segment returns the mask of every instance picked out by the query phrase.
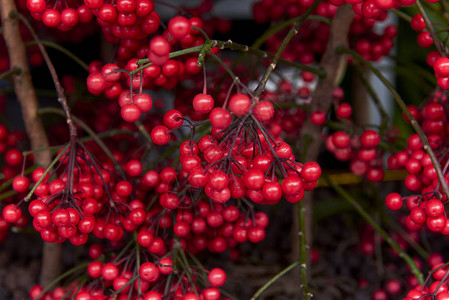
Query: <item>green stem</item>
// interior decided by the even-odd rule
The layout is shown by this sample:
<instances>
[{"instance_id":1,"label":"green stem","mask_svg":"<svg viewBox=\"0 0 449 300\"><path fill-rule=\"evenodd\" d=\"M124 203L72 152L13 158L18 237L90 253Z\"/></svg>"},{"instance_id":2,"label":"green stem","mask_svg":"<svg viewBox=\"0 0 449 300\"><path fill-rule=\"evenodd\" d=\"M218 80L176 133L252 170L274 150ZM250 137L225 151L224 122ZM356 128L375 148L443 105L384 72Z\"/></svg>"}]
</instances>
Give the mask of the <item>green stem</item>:
<instances>
[{"instance_id":1,"label":"green stem","mask_svg":"<svg viewBox=\"0 0 449 300\"><path fill-rule=\"evenodd\" d=\"M11 178L0 185L0 192L10 187L14 178ZM24 175L28 175L32 173L37 167L35 166L31 166L24 171Z\"/></svg>"},{"instance_id":2,"label":"green stem","mask_svg":"<svg viewBox=\"0 0 449 300\"><path fill-rule=\"evenodd\" d=\"M362 68L359 64L355 64L355 67L357 71L362 82L370 96L373 101L378 109L381 116L382 121L381 122L380 131L382 132L387 129L389 118L388 114L384 108L381 102L373 88L365 76Z\"/></svg>"},{"instance_id":3,"label":"green stem","mask_svg":"<svg viewBox=\"0 0 449 300\"><path fill-rule=\"evenodd\" d=\"M195 294L198 295L198 292L195 285L192 277L190 273L191 271L191 269L186 256L183 249L179 247L178 252L180 253L181 259L179 260L183 266L189 281L192 283L192 286Z\"/></svg>"},{"instance_id":4,"label":"green stem","mask_svg":"<svg viewBox=\"0 0 449 300\"><path fill-rule=\"evenodd\" d=\"M21 73L21 69L16 66L11 69L0 74L0 80L2 80L9 77L13 75L17 75Z\"/></svg>"},{"instance_id":5,"label":"green stem","mask_svg":"<svg viewBox=\"0 0 449 300\"><path fill-rule=\"evenodd\" d=\"M299 252L300 274L301 285L300 286L302 290L305 299L308 300L312 298L313 296L310 291L308 283L308 274L307 270L308 254L308 248L305 231L305 214L304 216L305 209L302 202L298 202L298 208L299 234L299 239L300 245Z\"/></svg>"},{"instance_id":6,"label":"green stem","mask_svg":"<svg viewBox=\"0 0 449 300\"><path fill-rule=\"evenodd\" d=\"M407 264L413 274L418 280L419 284L424 284L423 276L421 272L416 265L413 259L387 234L373 219L354 198L349 195L345 190L335 183L327 176L323 174L323 177L331 187L351 205L355 208L355 209L366 222L370 224L375 231L384 238L384 239L398 254Z\"/></svg>"},{"instance_id":7,"label":"green stem","mask_svg":"<svg viewBox=\"0 0 449 300\"><path fill-rule=\"evenodd\" d=\"M77 63L81 67L86 71L88 71L88 65L73 53L67 49L55 43L48 41L41 41L42 45L46 46L47 47L52 48L59 51L67 56ZM36 41L30 41L24 44L26 45L24 46L29 47L35 45L37 45Z\"/></svg>"},{"instance_id":8,"label":"green stem","mask_svg":"<svg viewBox=\"0 0 449 300\"><path fill-rule=\"evenodd\" d=\"M432 38L437 49L441 56L446 56L446 50L442 45L431 23L429 18L420 1L421 0L417 0L416 2L416 6L424 20L426 27L430 34Z\"/></svg>"},{"instance_id":9,"label":"green stem","mask_svg":"<svg viewBox=\"0 0 449 300\"><path fill-rule=\"evenodd\" d=\"M31 190L24 199L25 202L28 202L32 196L34 192L38 186L43 180L50 171L59 160L60 158L66 154L66 152L70 145L70 143L69 142L55 158L51 163L46 169L42 175L39 179L35 184Z\"/></svg>"},{"instance_id":10,"label":"green stem","mask_svg":"<svg viewBox=\"0 0 449 300\"><path fill-rule=\"evenodd\" d=\"M40 294L36 297L36 300L38 300L48 291L52 288L60 281L70 275L82 269L87 267L89 264L89 262L86 262L71 269L62 274L55 279L42 290Z\"/></svg>"},{"instance_id":11,"label":"green stem","mask_svg":"<svg viewBox=\"0 0 449 300\"><path fill-rule=\"evenodd\" d=\"M417 133L422 143L424 149L429 156L436 171L439 182L441 185L444 194L449 200L449 187L444 177L440 164L433 151L430 145L426 135L415 118L413 116L408 109L407 106L401 97L391 84L383 75L383 74L370 63L357 53L355 51L348 49L344 47L338 47L337 50L340 53L344 53L349 54L355 59L360 62L374 73L378 78L387 88L391 93L396 102L407 117L416 133Z\"/></svg>"},{"instance_id":12,"label":"green stem","mask_svg":"<svg viewBox=\"0 0 449 300\"><path fill-rule=\"evenodd\" d=\"M180 56L188 54L200 52L203 49L204 45L200 45L200 46L193 47L177 51L171 52L169 55L170 58L174 58ZM142 66L133 71L130 72L130 75L134 75L152 64L149 59L140 59L135 63Z\"/></svg>"},{"instance_id":13,"label":"green stem","mask_svg":"<svg viewBox=\"0 0 449 300\"><path fill-rule=\"evenodd\" d=\"M209 55L217 61L225 70L234 81L236 81L238 78L228 66L224 63L222 59L209 50L207 54Z\"/></svg>"},{"instance_id":14,"label":"green stem","mask_svg":"<svg viewBox=\"0 0 449 300\"><path fill-rule=\"evenodd\" d=\"M296 261L281 271L277 274L265 284L260 288L256 291L256 292L250 299L250 300L254 300L258 297L270 286L280 278L294 268L299 265L299 261Z\"/></svg>"},{"instance_id":15,"label":"green stem","mask_svg":"<svg viewBox=\"0 0 449 300\"><path fill-rule=\"evenodd\" d=\"M257 102L265 88L267 82L271 74L274 70L280 60L282 54L285 49L295 35L297 35L301 26L314 9L320 4L322 0L318 0L313 2L313 3L307 10L304 14L300 16L293 26L284 38L274 56L271 62L266 70L254 92L254 97Z\"/></svg>"},{"instance_id":16,"label":"green stem","mask_svg":"<svg viewBox=\"0 0 449 300\"><path fill-rule=\"evenodd\" d=\"M429 253L419 244L413 240L409 233L406 232L401 226L396 223L390 218L387 216L382 216L383 222L385 223L400 235L423 259L428 259L429 255Z\"/></svg>"},{"instance_id":17,"label":"green stem","mask_svg":"<svg viewBox=\"0 0 449 300\"><path fill-rule=\"evenodd\" d=\"M10 190L2 194L0 194L0 202L5 199L9 197L17 194L17 192L13 190Z\"/></svg>"},{"instance_id":18,"label":"green stem","mask_svg":"<svg viewBox=\"0 0 449 300\"><path fill-rule=\"evenodd\" d=\"M136 264L137 272L139 275L140 264L141 266L140 255L140 245L137 241L137 233L135 230L134 234L134 238L136 247ZM140 296L142 295L141 286L141 280L139 277L138 281L138 285L137 292L138 296Z\"/></svg>"},{"instance_id":19,"label":"green stem","mask_svg":"<svg viewBox=\"0 0 449 300\"><path fill-rule=\"evenodd\" d=\"M408 23L410 23L412 18L410 16L403 12L397 9L390 9L389 11L393 12L395 14L400 18L404 20Z\"/></svg>"},{"instance_id":20,"label":"green stem","mask_svg":"<svg viewBox=\"0 0 449 300\"><path fill-rule=\"evenodd\" d=\"M147 141L148 143L148 147L151 148L153 147L153 142L151 136L146 129L142 123L139 120L134 123L140 132L144 137Z\"/></svg>"},{"instance_id":21,"label":"green stem","mask_svg":"<svg viewBox=\"0 0 449 300\"><path fill-rule=\"evenodd\" d=\"M279 24L270 28L252 44L251 48L258 49L261 47L266 40L278 32L291 25L297 22L301 16L300 16L293 18ZM330 20L321 16L315 15L309 15L308 19L311 20L316 20L321 21L327 24L330 24Z\"/></svg>"},{"instance_id":22,"label":"green stem","mask_svg":"<svg viewBox=\"0 0 449 300\"><path fill-rule=\"evenodd\" d=\"M235 43L230 40L226 41L210 40L210 44L208 47L209 49L215 47L222 49L227 49L239 51L244 53L248 53L260 57L273 59L275 56L261 50L251 48L246 45ZM279 58L279 61L287 65L316 74L322 78L326 76L326 74L324 70L306 65L290 61L285 59ZM169 57L172 58L188 54L195 53L199 53L205 48L205 44L202 45L177 51L170 53ZM148 59L141 59L136 63L142 66L131 72L130 71L130 75L133 75L152 64Z\"/></svg>"}]
</instances>

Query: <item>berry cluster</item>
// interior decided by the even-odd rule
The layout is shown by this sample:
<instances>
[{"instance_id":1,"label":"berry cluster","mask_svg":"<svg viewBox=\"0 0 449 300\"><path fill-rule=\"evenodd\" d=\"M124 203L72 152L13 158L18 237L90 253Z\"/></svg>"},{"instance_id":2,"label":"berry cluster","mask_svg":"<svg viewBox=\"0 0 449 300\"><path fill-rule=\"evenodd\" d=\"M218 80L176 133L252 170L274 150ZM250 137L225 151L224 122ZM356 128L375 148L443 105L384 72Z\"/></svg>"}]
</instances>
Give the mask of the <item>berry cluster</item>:
<instances>
[{"instance_id":1,"label":"berry cluster","mask_svg":"<svg viewBox=\"0 0 449 300\"><path fill-rule=\"evenodd\" d=\"M19 178L25 178L24 182L16 179L24 166L24 157L22 153L18 148L20 142L23 137L19 133L10 131L2 124L0 124L0 153L2 156L2 165L0 172L3 176L0 182L3 189L9 186L8 183L12 183L14 190L20 193L28 188L27 179L23 176L19 176ZM27 220L26 216L22 215L20 209L14 203L17 199L19 195L13 195L1 201L6 204L0 217L0 242L3 242L7 236L11 226L23 227L26 226ZM30 163L32 159L27 162Z\"/></svg>"},{"instance_id":2,"label":"berry cluster","mask_svg":"<svg viewBox=\"0 0 449 300\"><path fill-rule=\"evenodd\" d=\"M416 230L421 228L425 223L430 230L444 234L449 234L445 209L446 196L442 192L435 168L429 156L425 151L419 136L413 133L408 139L407 148L397 153L391 155L388 160L388 166L392 169L401 169L405 168L408 174L404 181L405 187L416 194L411 196L402 198L398 193L393 193L387 196L386 201L386 206L393 210L399 210L403 205L403 201L405 198L407 208L410 212L407 218L406 224L409 229ZM436 90L433 96L429 99L426 105L419 109L413 106L409 106L409 110L415 118L421 125L428 138L431 147L436 154L446 176L447 168L447 154L444 147L447 136L446 124L447 120L446 116L447 110L446 100L447 96Z\"/></svg>"},{"instance_id":3,"label":"berry cluster","mask_svg":"<svg viewBox=\"0 0 449 300\"><path fill-rule=\"evenodd\" d=\"M88 264L87 269L89 280L82 282L74 282L66 287L60 286L42 295L47 299L59 299L68 295L77 300L96 299L110 299L107 297L116 297L116 299L130 299L160 300L166 297L172 297L193 300L211 300L220 299L221 293L218 288L225 284L227 274L220 268L214 268L209 271L203 269L187 268L185 264L188 263L186 256L178 250L162 256L158 256L146 250L140 251L133 249L127 254L121 253L114 257L104 259L104 248L99 244L94 244L89 249L89 255L93 261ZM43 293L43 289L39 284L30 289L30 297L35 300ZM140 263L141 259L145 262Z\"/></svg>"},{"instance_id":4,"label":"berry cluster","mask_svg":"<svg viewBox=\"0 0 449 300\"><path fill-rule=\"evenodd\" d=\"M347 4L351 5L356 14L350 28L349 39L351 47L359 53L365 58L372 61L376 61L389 54L393 46L393 40L397 33L397 29L392 25L386 27L383 33L376 33L373 29L376 22L385 20L387 16L386 10L390 9L399 5L411 5L414 3L406 4L396 4L394 0L386 1L368 1L358 0L354 1L336 0L331 1L324 1L319 4L313 13L325 18L332 19L335 14L338 7ZM308 20L303 25L297 39L293 40L288 46L286 50L283 54L284 58L300 62L306 64L315 63L315 55L322 55L326 48L329 37L329 25L319 21ZM254 4L253 11L255 21L259 23L264 23L270 20L278 20L286 17L290 18L298 16L304 13L313 3L312 1L300 1L296 3L289 1L281 1L280 3L270 0L262 0ZM270 52L274 52L280 44L286 32L282 32L272 36L268 39L266 44Z\"/></svg>"},{"instance_id":5,"label":"berry cluster","mask_svg":"<svg viewBox=\"0 0 449 300\"><path fill-rule=\"evenodd\" d=\"M62 31L67 31L71 29L79 23L89 23L93 18L93 13L89 7L83 4L81 0L68 1L64 4L60 1L32 0L26 0L26 7L30 12L32 17L38 21L42 21L45 26L50 27L56 27Z\"/></svg>"}]
</instances>

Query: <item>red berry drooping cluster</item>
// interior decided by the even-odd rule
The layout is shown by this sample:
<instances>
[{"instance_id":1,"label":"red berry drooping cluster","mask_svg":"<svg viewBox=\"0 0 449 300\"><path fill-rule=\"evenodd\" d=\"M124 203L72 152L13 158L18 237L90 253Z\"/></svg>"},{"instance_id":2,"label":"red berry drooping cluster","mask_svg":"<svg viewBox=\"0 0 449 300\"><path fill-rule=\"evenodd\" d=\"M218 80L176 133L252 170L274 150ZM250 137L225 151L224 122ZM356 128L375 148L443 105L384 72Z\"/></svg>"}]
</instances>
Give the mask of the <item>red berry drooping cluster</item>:
<instances>
[{"instance_id":1,"label":"red berry drooping cluster","mask_svg":"<svg viewBox=\"0 0 449 300\"><path fill-rule=\"evenodd\" d=\"M442 191L436 171L432 161L425 150L418 134L412 134L408 139L407 148L397 153L391 155L388 160L388 166L392 169L406 169L408 174L404 181L406 188L415 194L407 197L402 197L396 193L391 194L385 199L387 207L393 210L399 210L403 205L403 200L405 200L409 214L406 221L406 226L412 230L418 230L425 224L430 230L444 234L449 234L449 224L446 215L445 205L447 201L446 197ZM436 91L428 101L426 105L419 109L413 106L409 106L410 111L414 117L420 124L428 138L431 147L435 153L443 170L445 176L447 176L447 170L448 160L445 148L448 133L447 130L447 96L441 93L441 91Z\"/></svg>"},{"instance_id":2,"label":"red berry drooping cluster","mask_svg":"<svg viewBox=\"0 0 449 300\"><path fill-rule=\"evenodd\" d=\"M444 263L441 255L437 256L432 256L439 259L429 259L429 264L431 268L428 276L426 280L424 285L417 285L413 288L408 291L405 299L417 299L432 298L440 300L445 300L449 299L449 291L448 280L449 274L448 263Z\"/></svg>"},{"instance_id":3,"label":"red berry drooping cluster","mask_svg":"<svg viewBox=\"0 0 449 300\"><path fill-rule=\"evenodd\" d=\"M90 256L93 261L88 264L87 271L90 279L82 281L76 281L69 285L57 287L43 295L47 299L58 299L66 295L73 295L75 300L96 299L109 299L109 297L117 297L117 299L130 299L161 300L166 297L173 297L191 300L214 300L222 298L219 288L225 284L227 275L222 268L214 268L209 271L204 269L184 267L189 263L183 250L162 251L163 254L156 254L145 249L137 252L133 249L127 253L121 253L115 256L100 260L100 255L108 255L100 244L93 244L89 249ZM35 285L30 292L30 298L35 299L41 294L43 289L40 285Z\"/></svg>"},{"instance_id":4,"label":"red berry drooping cluster","mask_svg":"<svg viewBox=\"0 0 449 300\"><path fill-rule=\"evenodd\" d=\"M30 12L32 17L38 21L42 21L45 26L50 27L56 27L62 31L67 31L71 29L79 23L89 23L93 18L93 13L90 6L84 4L81 0L69 1L64 5L61 1L33 0L26 0L26 7ZM89 0L84 2L90 2Z\"/></svg>"},{"instance_id":5,"label":"red berry drooping cluster","mask_svg":"<svg viewBox=\"0 0 449 300\"><path fill-rule=\"evenodd\" d=\"M6 239L11 226L24 227L27 223L26 215L22 213L22 211L16 203L23 193L28 190L29 182L28 178L20 174L24 166L28 166L28 164L24 165L24 161L25 159L22 153L18 148L18 145L22 138L21 134L17 132L9 131L5 125L0 124L0 153L2 157L1 163L2 165L0 172L4 176L0 180L0 184L7 184L9 180L12 180L12 188L17 194L2 200L2 204L6 204L2 208L2 213L0 216L0 243ZM26 163L32 162L29 158Z\"/></svg>"}]
</instances>

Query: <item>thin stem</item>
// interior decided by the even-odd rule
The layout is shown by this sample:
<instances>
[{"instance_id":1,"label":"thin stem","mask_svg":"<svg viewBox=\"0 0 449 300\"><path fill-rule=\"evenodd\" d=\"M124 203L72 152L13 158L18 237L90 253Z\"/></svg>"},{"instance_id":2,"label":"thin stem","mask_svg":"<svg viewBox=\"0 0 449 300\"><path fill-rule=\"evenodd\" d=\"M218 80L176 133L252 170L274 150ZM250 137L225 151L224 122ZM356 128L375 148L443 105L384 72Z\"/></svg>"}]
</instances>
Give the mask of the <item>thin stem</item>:
<instances>
[{"instance_id":1,"label":"thin stem","mask_svg":"<svg viewBox=\"0 0 449 300\"><path fill-rule=\"evenodd\" d=\"M389 117L387 112L386 111L377 95L372 86L369 82L365 76L362 68L359 64L355 64L355 67L357 71L362 82L370 96L373 101L378 109L382 119L380 129L382 131L384 131L387 127L389 121Z\"/></svg>"},{"instance_id":2,"label":"thin stem","mask_svg":"<svg viewBox=\"0 0 449 300\"><path fill-rule=\"evenodd\" d=\"M13 75L19 75L21 73L21 69L18 67L16 66L11 69L7 71L0 74L0 80L6 79L7 78Z\"/></svg>"},{"instance_id":3,"label":"thin stem","mask_svg":"<svg viewBox=\"0 0 449 300\"><path fill-rule=\"evenodd\" d=\"M410 16L403 12L397 9L392 9L388 10L395 14L402 19L409 23L410 23L412 18Z\"/></svg>"},{"instance_id":4,"label":"thin stem","mask_svg":"<svg viewBox=\"0 0 449 300\"><path fill-rule=\"evenodd\" d=\"M261 294L275 282L284 275L294 268L299 265L299 261L296 261L288 266L277 274L260 288L256 291L256 292L250 299L250 300L254 300L258 298Z\"/></svg>"},{"instance_id":5,"label":"thin stem","mask_svg":"<svg viewBox=\"0 0 449 300\"><path fill-rule=\"evenodd\" d=\"M65 155L67 150L69 149L70 144L69 142L55 158L51 163L46 169L42 175L24 199L25 202L28 202L32 196L38 185L43 181L46 176L54 166L59 160L61 157Z\"/></svg>"},{"instance_id":6,"label":"thin stem","mask_svg":"<svg viewBox=\"0 0 449 300\"><path fill-rule=\"evenodd\" d=\"M190 273L191 271L191 269L186 256L183 249L181 248L180 247L178 251L180 254L181 258L179 261L183 266L184 264L184 269L186 273L186 275L191 283L193 283L193 279ZM196 288L195 284L192 284L193 289L195 294L198 295L198 292Z\"/></svg>"},{"instance_id":7,"label":"thin stem","mask_svg":"<svg viewBox=\"0 0 449 300\"><path fill-rule=\"evenodd\" d=\"M449 187L444 177L440 164L433 151L430 145L426 135L415 118L413 116L408 109L406 104L388 80L384 77L382 73L377 69L369 62L362 57L356 52L351 50L344 47L338 47L337 51L340 53L346 53L352 55L355 59L359 61L365 66L372 71L387 88L391 93L396 102L407 117L416 133L417 133L422 143L424 149L429 156L436 171L438 179L441 185L444 194L449 200Z\"/></svg>"},{"instance_id":8,"label":"thin stem","mask_svg":"<svg viewBox=\"0 0 449 300\"><path fill-rule=\"evenodd\" d=\"M313 3L307 10L303 15L301 15L294 25L287 34L276 52L274 57L266 70L254 92L254 97L257 103L261 95L264 90L270 76L276 67L280 59L281 55L293 37L299 33L299 29L304 22L316 7L320 4L322 0L318 0Z\"/></svg>"},{"instance_id":9,"label":"thin stem","mask_svg":"<svg viewBox=\"0 0 449 300\"><path fill-rule=\"evenodd\" d=\"M299 240L300 246L299 250L300 272L301 288L305 299L307 300L312 298L314 296L310 293L310 289L308 285L307 263L308 259L307 254L308 256L308 250L309 246L307 244L306 234L305 227L305 209L301 201L297 203L298 209L299 233L298 231L299 236Z\"/></svg>"},{"instance_id":10,"label":"thin stem","mask_svg":"<svg viewBox=\"0 0 449 300\"><path fill-rule=\"evenodd\" d=\"M82 269L87 267L89 264L89 262L88 262L78 265L62 274L55 279L42 290L40 294L36 297L36 300L39 300L46 292L50 290L60 281L70 275Z\"/></svg>"},{"instance_id":11,"label":"thin stem","mask_svg":"<svg viewBox=\"0 0 449 300\"><path fill-rule=\"evenodd\" d=\"M151 138L151 136L146 129L142 123L139 120L134 123L140 132L144 137L147 140L148 144L148 148L152 148L153 146L153 142Z\"/></svg>"},{"instance_id":12,"label":"thin stem","mask_svg":"<svg viewBox=\"0 0 449 300\"><path fill-rule=\"evenodd\" d=\"M413 259L397 244L373 219L354 198L349 195L345 190L338 185L333 182L328 176L324 175L322 177L326 180L330 187L331 187L351 205L355 208L355 209L366 222L370 224L377 233L382 236L386 242L390 245L407 264L413 274L418 280L419 284L423 284L424 280L422 274L416 265Z\"/></svg>"},{"instance_id":13,"label":"thin stem","mask_svg":"<svg viewBox=\"0 0 449 300\"><path fill-rule=\"evenodd\" d=\"M252 48L242 44L235 43L230 40L226 41L214 40L210 40L210 44L207 48L212 49L210 48L217 47L220 49L227 49L239 51L244 53L248 53L260 57L273 59L275 55L272 55L264 51ZM326 76L326 72L322 69L306 65L280 58L279 61L287 65L316 74L322 78ZM169 57L172 58L188 54L194 53L198 53L205 49L205 44L198 46L173 52L170 53ZM142 59L136 62L140 67L129 73L134 74L147 67L153 64L147 59Z\"/></svg>"},{"instance_id":14,"label":"thin stem","mask_svg":"<svg viewBox=\"0 0 449 300\"><path fill-rule=\"evenodd\" d=\"M286 21L285 21L270 28L251 45L251 48L257 49L261 47L266 40L278 32L291 25L297 22L301 16L299 16ZM314 20L321 21L329 25L330 24L330 20L321 16L317 15L309 15L308 19L310 20Z\"/></svg>"},{"instance_id":15,"label":"thin stem","mask_svg":"<svg viewBox=\"0 0 449 300\"><path fill-rule=\"evenodd\" d=\"M71 139L77 138L77 129L73 123L69 107L65 96L64 91L57 74L54 66L49 57L47 52L39 38L29 22L23 15L19 14L18 13L18 17L27 28L35 41L46 63L52 77L56 90L58 97L58 101L61 105L64 111L66 116L66 120L68 125Z\"/></svg>"},{"instance_id":16,"label":"thin stem","mask_svg":"<svg viewBox=\"0 0 449 300\"><path fill-rule=\"evenodd\" d=\"M209 50L207 53L209 55L217 61L229 75L233 80L235 83L238 78L228 66L224 63L222 59L215 54Z\"/></svg>"},{"instance_id":17,"label":"thin stem","mask_svg":"<svg viewBox=\"0 0 449 300\"><path fill-rule=\"evenodd\" d=\"M204 45L200 45L200 46L193 47L177 51L172 52L169 54L169 58L173 58L184 55L194 53L200 52L203 49ZM133 75L151 65L153 65L152 64L149 59L141 59L136 62L137 65L141 65L140 67L135 70L131 71L129 75Z\"/></svg>"},{"instance_id":18,"label":"thin stem","mask_svg":"<svg viewBox=\"0 0 449 300\"><path fill-rule=\"evenodd\" d=\"M59 51L64 54L70 58L86 71L88 71L88 65L73 53L67 49L55 43L48 41L41 41L42 45L46 46L47 47L52 48ZM34 45L38 45L36 41L30 41L24 44L27 47Z\"/></svg>"},{"instance_id":19,"label":"thin stem","mask_svg":"<svg viewBox=\"0 0 449 300\"><path fill-rule=\"evenodd\" d=\"M13 190L10 190L2 194L0 194L0 202L5 199L9 197L17 194L17 192Z\"/></svg>"},{"instance_id":20,"label":"thin stem","mask_svg":"<svg viewBox=\"0 0 449 300\"><path fill-rule=\"evenodd\" d=\"M417 0L416 2L416 6L418 9L426 25L426 27L430 34L432 38L437 49L441 56L446 56L446 50L442 45L431 23L429 18L420 1L421 0Z\"/></svg>"}]
</instances>

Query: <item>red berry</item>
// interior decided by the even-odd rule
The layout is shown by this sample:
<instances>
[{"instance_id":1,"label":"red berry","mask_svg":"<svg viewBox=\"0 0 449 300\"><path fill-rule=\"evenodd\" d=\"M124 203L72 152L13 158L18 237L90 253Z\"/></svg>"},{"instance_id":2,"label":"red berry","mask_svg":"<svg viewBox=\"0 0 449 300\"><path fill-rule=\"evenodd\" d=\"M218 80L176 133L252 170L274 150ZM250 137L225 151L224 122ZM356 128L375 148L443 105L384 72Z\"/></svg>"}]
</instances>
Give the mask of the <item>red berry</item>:
<instances>
[{"instance_id":1,"label":"red berry","mask_svg":"<svg viewBox=\"0 0 449 300\"><path fill-rule=\"evenodd\" d=\"M218 287L223 286L226 280L226 273L220 268L215 268L211 270L208 276L208 280L212 287Z\"/></svg>"},{"instance_id":2,"label":"red berry","mask_svg":"<svg viewBox=\"0 0 449 300\"><path fill-rule=\"evenodd\" d=\"M14 223L18 221L22 215L22 212L20 208L15 204L9 204L4 207L2 215L6 222L10 223Z\"/></svg>"},{"instance_id":3,"label":"red berry","mask_svg":"<svg viewBox=\"0 0 449 300\"><path fill-rule=\"evenodd\" d=\"M242 116L248 113L251 107L251 101L249 97L248 96L244 94L238 93L239 94L235 94L230 98L229 103L229 108L232 113L238 116Z\"/></svg>"},{"instance_id":4,"label":"red berry","mask_svg":"<svg viewBox=\"0 0 449 300\"><path fill-rule=\"evenodd\" d=\"M23 192L27 191L29 186L30 182L28 178L24 176L19 176L15 177L12 183L12 186L15 191L20 193Z\"/></svg>"},{"instance_id":5,"label":"red berry","mask_svg":"<svg viewBox=\"0 0 449 300\"><path fill-rule=\"evenodd\" d=\"M157 125L159 126L154 127L151 132L151 137L154 144L159 145L164 145L168 143L171 137L171 135L169 129L165 126L161 125Z\"/></svg>"},{"instance_id":6,"label":"red berry","mask_svg":"<svg viewBox=\"0 0 449 300\"><path fill-rule=\"evenodd\" d=\"M154 264L150 262L146 262L142 264L139 269L139 274L142 280L144 280L150 282L156 282L159 277L159 271L158 267Z\"/></svg>"},{"instance_id":7,"label":"red berry","mask_svg":"<svg viewBox=\"0 0 449 300\"><path fill-rule=\"evenodd\" d=\"M199 113L206 114L210 112L214 106L214 100L212 96L207 94L199 94L194 97L192 104L193 104L193 106L194 110Z\"/></svg>"},{"instance_id":8,"label":"red berry","mask_svg":"<svg viewBox=\"0 0 449 300\"><path fill-rule=\"evenodd\" d=\"M121 109L121 115L124 121L132 123L139 119L141 115L141 111L137 105L135 104L125 104Z\"/></svg>"},{"instance_id":9,"label":"red berry","mask_svg":"<svg viewBox=\"0 0 449 300\"><path fill-rule=\"evenodd\" d=\"M182 125L184 121L182 113L178 110L174 109L171 109L164 114L163 121L165 126L169 129L174 129L181 126Z\"/></svg>"},{"instance_id":10,"label":"red berry","mask_svg":"<svg viewBox=\"0 0 449 300\"><path fill-rule=\"evenodd\" d=\"M188 19L182 16L176 16L171 19L168 24L168 30L173 37L179 40L183 38L189 34L190 32L190 24Z\"/></svg>"},{"instance_id":11,"label":"red berry","mask_svg":"<svg viewBox=\"0 0 449 300\"><path fill-rule=\"evenodd\" d=\"M213 108L209 115L209 119L211 124L213 128L223 129L227 127L231 124L232 118L231 113L228 111L220 107L215 107L217 108Z\"/></svg>"},{"instance_id":12,"label":"red berry","mask_svg":"<svg viewBox=\"0 0 449 300\"><path fill-rule=\"evenodd\" d=\"M401 197L401 195L397 193L391 193L386 197L385 202L387 207L391 210L398 210L402 207L403 203Z\"/></svg>"},{"instance_id":13,"label":"red berry","mask_svg":"<svg viewBox=\"0 0 449 300\"><path fill-rule=\"evenodd\" d=\"M267 101L262 101L255 105L253 109L253 113L256 118L257 119L262 122L268 121L273 118L274 112L274 108L271 102Z\"/></svg>"}]
</instances>

